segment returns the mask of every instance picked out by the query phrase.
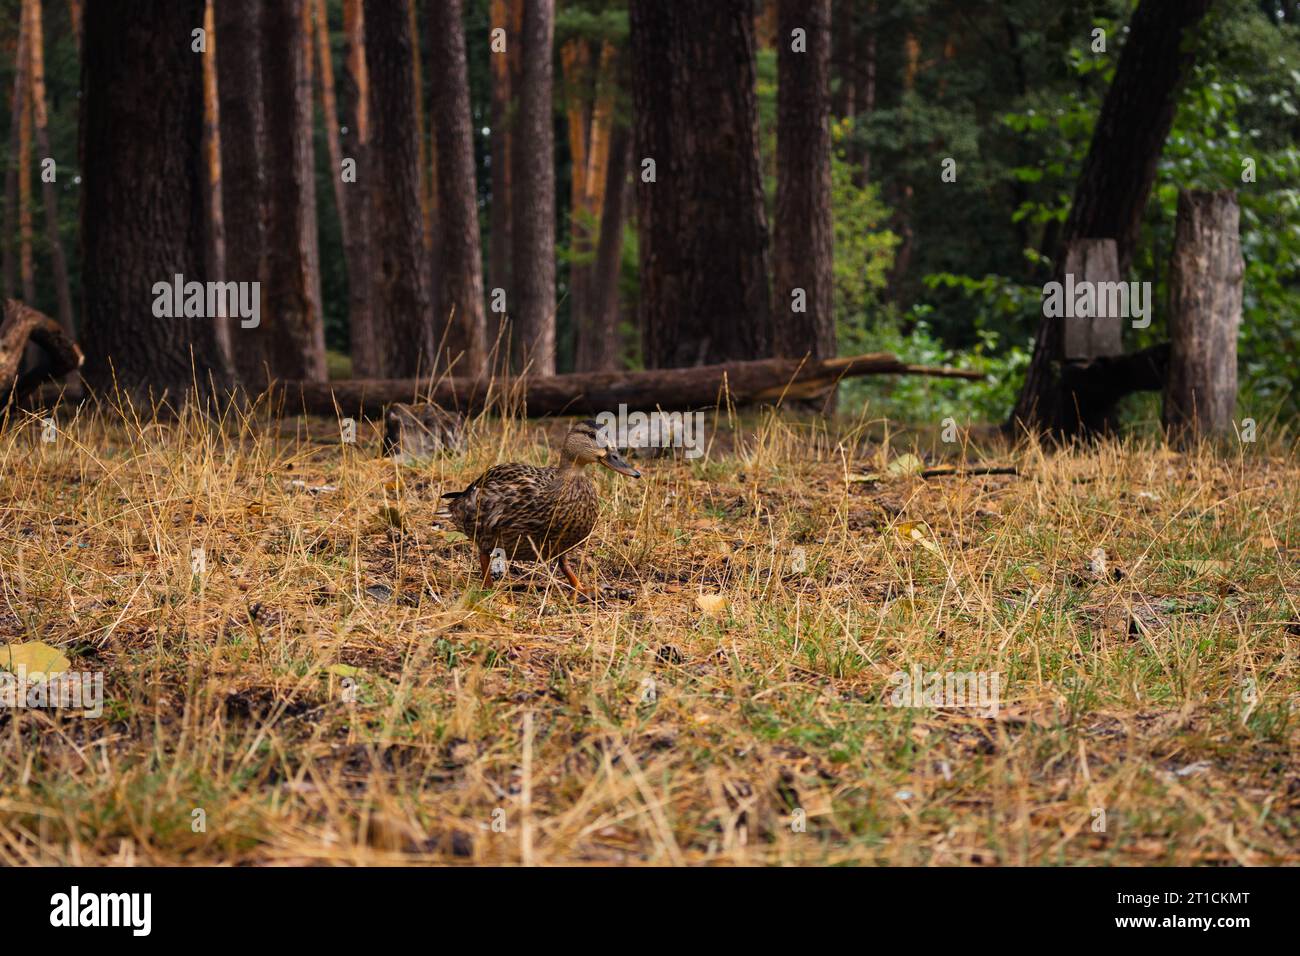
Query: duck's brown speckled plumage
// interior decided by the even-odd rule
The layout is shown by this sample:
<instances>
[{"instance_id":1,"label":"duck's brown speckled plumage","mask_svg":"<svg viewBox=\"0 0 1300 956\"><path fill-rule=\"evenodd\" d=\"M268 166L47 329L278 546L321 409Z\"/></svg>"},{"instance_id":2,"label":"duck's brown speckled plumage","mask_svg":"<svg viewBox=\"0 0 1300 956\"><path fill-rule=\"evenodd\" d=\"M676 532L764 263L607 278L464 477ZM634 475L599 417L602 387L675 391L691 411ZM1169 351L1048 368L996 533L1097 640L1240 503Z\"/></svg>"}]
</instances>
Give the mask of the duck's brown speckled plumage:
<instances>
[{"instance_id":1,"label":"duck's brown speckled plumage","mask_svg":"<svg viewBox=\"0 0 1300 956\"><path fill-rule=\"evenodd\" d=\"M482 550L489 553L501 547L508 558L552 560L572 550L586 540L594 526L598 510L596 486L576 466L542 467L516 463L507 463L490 468L455 498L449 510L457 526Z\"/></svg>"},{"instance_id":2,"label":"duck's brown speckled plumage","mask_svg":"<svg viewBox=\"0 0 1300 956\"><path fill-rule=\"evenodd\" d=\"M459 529L471 539L479 552L484 587L490 583L490 554L500 548L509 559L556 560L571 584L580 591L584 590L566 558L590 536L598 514L598 498L595 485L582 471L586 465L598 462L614 471L634 477L641 475L605 443L597 423L590 420L577 423L565 439L558 464L547 468L513 462L492 467L463 490L442 495L451 501L446 511Z\"/></svg>"}]
</instances>

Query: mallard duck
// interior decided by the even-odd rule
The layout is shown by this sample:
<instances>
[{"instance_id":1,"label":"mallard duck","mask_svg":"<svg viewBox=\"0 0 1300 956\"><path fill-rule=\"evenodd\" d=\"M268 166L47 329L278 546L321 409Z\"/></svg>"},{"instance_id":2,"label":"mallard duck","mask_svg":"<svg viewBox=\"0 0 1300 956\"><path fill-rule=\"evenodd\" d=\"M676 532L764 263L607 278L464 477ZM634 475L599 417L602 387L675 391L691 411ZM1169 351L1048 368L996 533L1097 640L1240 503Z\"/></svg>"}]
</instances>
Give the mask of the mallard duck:
<instances>
[{"instance_id":1,"label":"mallard duck","mask_svg":"<svg viewBox=\"0 0 1300 956\"><path fill-rule=\"evenodd\" d=\"M586 466L595 462L617 473L638 478L641 474L602 440L598 423L590 419L577 423L564 439L558 464L546 467L517 463L498 464L485 472L463 490L441 495L451 503L445 509L458 528L478 547L484 588L491 584L491 555L499 547L510 560L516 557L555 562L573 587L582 594L586 592L567 561L570 555L591 534L598 511L598 496L594 483L583 473Z\"/></svg>"}]
</instances>

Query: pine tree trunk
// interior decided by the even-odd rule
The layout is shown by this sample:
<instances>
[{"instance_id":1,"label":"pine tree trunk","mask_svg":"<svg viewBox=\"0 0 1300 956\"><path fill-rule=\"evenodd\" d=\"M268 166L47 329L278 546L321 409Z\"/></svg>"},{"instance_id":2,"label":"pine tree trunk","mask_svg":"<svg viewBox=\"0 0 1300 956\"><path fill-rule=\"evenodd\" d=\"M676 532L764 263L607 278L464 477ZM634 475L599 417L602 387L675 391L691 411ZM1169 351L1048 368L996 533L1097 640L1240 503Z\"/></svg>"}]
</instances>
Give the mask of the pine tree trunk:
<instances>
[{"instance_id":1,"label":"pine tree trunk","mask_svg":"<svg viewBox=\"0 0 1300 956\"><path fill-rule=\"evenodd\" d=\"M640 315L645 363L657 369L771 355L772 323L769 282L769 246L758 147L755 90L754 14L752 0L715 0L711 2L632 0L629 11L636 118L635 162L655 161L656 182L644 182L645 166L637 168L641 274Z\"/></svg>"},{"instance_id":2,"label":"pine tree trunk","mask_svg":"<svg viewBox=\"0 0 1300 956\"><path fill-rule=\"evenodd\" d=\"M223 228L226 244L224 262L226 279L237 282L265 282L267 277L265 257L266 239L264 218L266 211L265 139L266 135L262 67L262 0L216 0L214 10L217 41L216 54L220 150L223 186L221 194ZM232 363L246 384L256 384L264 379L262 356L253 339L257 333L241 328L232 317L226 324ZM267 314L265 322L275 321Z\"/></svg>"},{"instance_id":3,"label":"pine tree trunk","mask_svg":"<svg viewBox=\"0 0 1300 956\"><path fill-rule=\"evenodd\" d=\"M70 20L78 50L80 52L82 41L82 0L69 0L69 6Z\"/></svg>"},{"instance_id":4,"label":"pine tree trunk","mask_svg":"<svg viewBox=\"0 0 1300 956\"><path fill-rule=\"evenodd\" d=\"M34 306L36 298L33 239L32 186L32 145L33 119L31 89L30 31L31 25L28 8L25 3L20 15L27 28L28 41L26 45L28 53L27 77L19 114L19 143L17 155L18 175L19 270L23 297L26 303Z\"/></svg>"},{"instance_id":5,"label":"pine tree trunk","mask_svg":"<svg viewBox=\"0 0 1300 956\"><path fill-rule=\"evenodd\" d=\"M86 7L81 84L83 154L95 160L83 163L82 210L85 382L107 395L117 386L139 398L151 393L178 403L196 387L200 395L229 386L232 379L211 323L202 318L156 317L154 283L169 283L179 273L188 281L204 281L204 182L206 167L202 150L202 62L186 41L195 25L202 23L204 0L141 0L128 6L95 2Z\"/></svg>"},{"instance_id":6,"label":"pine tree trunk","mask_svg":"<svg viewBox=\"0 0 1300 956\"><path fill-rule=\"evenodd\" d=\"M236 353L249 353L257 368L241 368L245 384L260 388L268 374L274 378L325 379L326 371L320 285L312 125L311 13L308 0L265 0L262 11L262 69L265 132L266 280L262 290L262 322L258 328L238 330Z\"/></svg>"},{"instance_id":7,"label":"pine tree trunk","mask_svg":"<svg viewBox=\"0 0 1300 956\"><path fill-rule=\"evenodd\" d=\"M214 4L218 0L206 0L204 24L207 40L207 51L203 56L204 136L203 148L208 170L205 199L207 243L205 252L208 277L213 280L226 281L226 276L221 151L220 114L218 84L218 39L215 27ZM219 346L229 362L232 357L231 325L233 316L217 315L212 318Z\"/></svg>"},{"instance_id":8,"label":"pine tree trunk","mask_svg":"<svg viewBox=\"0 0 1300 956\"><path fill-rule=\"evenodd\" d=\"M339 221L341 241L345 252L350 246L349 223L346 211L344 183L341 175L342 155L333 63L331 49L326 0L313 0L314 36L320 80L319 87L321 107L324 121L334 199Z\"/></svg>"},{"instance_id":9,"label":"pine tree trunk","mask_svg":"<svg viewBox=\"0 0 1300 956\"><path fill-rule=\"evenodd\" d=\"M588 286L591 270L590 255L594 240L591 224L591 202L587 172L592 125L591 68L590 46L585 38L575 37L568 40L561 49L562 86L569 147L570 189L569 242L571 251L567 287L568 310L572 327L579 332L588 320Z\"/></svg>"},{"instance_id":10,"label":"pine tree trunk","mask_svg":"<svg viewBox=\"0 0 1300 956\"><path fill-rule=\"evenodd\" d=\"M529 368L533 374L549 375L555 372L555 197L552 111L552 44L554 21L554 0L526 0L524 6L516 143L521 147L513 150L514 173L512 186L514 302L510 304L513 318L512 349L517 369Z\"/></svg>"},{"instance_id":11,"label":"pine tree trunk","mask_svg":"<svg viewBox=\"0 0 1300 956\"><path fill-rule=\"evenodd\" d=\"M615 371L622 367L620 331L620 286L624 225L626 210L630 204L628 174L631 163L631 130L617 124L612 130L596 258L591 278L591 294L588 325L579 328L576 371Z\"/></svg>"},{"instance_id":12,"label":"pine tree trunk","mask_svg":"<svg viewBox=\"0 0 1300 956\"><path fill-rule=\"evenodd\" d=\"M418 0L411 0L407 7L412 50L411 66L414 94L412 119L417 136L423 239L426 254L433 255L435 238L436 175L425 175L436 162L436 158L431 157L430 142L426 134L424 115L424 84L422 72L422 49L417 14ZM433 276L433 285L436 286L437 276Z\"/></svg>"},{"instance_id":13,"label":"pine tree trunk","mask_svg":"<svg viewBox=\"0 0 1300 956\"><path fill-rule=\"evenodd\" d=\"M343 79L339 87L340 119L345 129L340 144L344 157L353 161L357 174L355 180L343 182L341 168L333 171L344 187L341 216L348 221L344 251L348 279L350 352L354 377L370 377L380 374L382 364L374 325L373 308L369 183L370 160L369 81L365 53L365 21L362 0L344 0L343 13L346 54Z\"/></svg>"},{"instance_id":14,"label":"pine tree trunk","mask_svg":"<svg viewBox=\"0 0 1300 956\"><path fill-rule=\"evenodd\" d=\"M839 81L834 95L833 108L835 116L842 119L857 116L857 91L858 87L856 5L855 0L836 0L834 15L835 36L834 65Z\"/></svg>"},{"instance_id":15,"label":"pine tree trunk","mask_svg":"<svg viewBox=\"0 0 1300 956\"><path fill-rule=\"evenodd\" d=\"M456 360L454 375L473 376L484 372L486 360L486 330L483 307L483 287L472 123L462 0L442 0L429 6L430 67L434 93L432 108L438 176L438 306L435 312L435 329L447 355Z\"/></svg>"},{"instance_id":16,"label":"pine tree trunk","mask_svg":"<svg viewBox=\"0 0 1300 956\"><path fill-rule=\"evenodd\" d=\"M1074 239L1115 239L1121 276L1127 274L1161 152L1174 119L1178 91L1193 62L1194 48L1187 41L1211 7L1212 0L1188 0L1178 3L1143 0L1134 12L1114 78L1102 105L1064 229L1058 239L1058 247L1065 250ZM1045 317L1039 325L1033 356L1008 427L1067 438L1081 433L1081 421L1091 417L1063 387L1057 356L1060 350L1060 324ZM1063 256L1058 255L1055 281L1062 281Z\"/></svg>"},{"instance_id":17,"label":"pine tree trunk","mask_svg":"<svg viewBox=\"0 0 1300 956\"><path fill-rule=\"evenodd\" d=\"M74 336L73 311L66 258L60 234L56 183L42 175L42 201L45 213L46 233L55 288L58 320L69 336ZM44 35L40 0L24 0L32 5L29 14L29 46L31 61L31 88L36 145L40 159L53 158L48 129L48 114L44 67Z\"/></svg>"},{"instance_id":18,"label":"pine tree trunk","mask_svg":"<svg viewBox=\"0 0 1300 956\"><path fill-rule=\"evenodd\" d=\"M490 0L490 22L491 30L504 29L507 43L505 52L490 52L492 79L491 110L491 189L488 279L491 290L500 289L505 293L507 303L514 301L510 272L513 238L511 200L512 131L515 119L512 98L512 65L519 42L515 23L522 23L522 0ZM499 346L500 316L492 312L487 333L493 348Z\"/></svg>"},{"instance_id":19,"label":"pine tree trunk","mask_svg":"<svg viewBox=\"0 0 1300 956\"><path fill-rule=\"evenodd\" d=\"M27 37L27 18L20 15L15 63L14 84L12 91L9 154L14 160L7 163L5 186L5 211L4 232L0 239L3 259L0 268L3 298L14 297L18 273L18 245L17 240L20 197L19 182L19 162L22 119L22 114L30 97L28 92L30 67L29 48Z\"/></svg>"},{"instance_id":20,"label":"pine tree trunk","mask_svg":"<svg viewBox=\"0 0 1300 956\"><path fill-rule=\"evenodd\" d=\"M369 115L372 126L365 173L370 199L374 331L382 376L407 376L432 373L435 359L429 263L424 244L418 136L412 119L416 104L412 60L415 54L410 29L410 0L386 0L366 4L365 48L370 90Z\"/></svg>"},{"instance_id":21,"label":"pine tree trunk","mask_svg":"<svg viewBox=\"0 0 1300 956\"><path fill-rule=\"evenodd\" d=\"M776 221L782 226L774 234L774 300L775 354L788 357L828 358L837 352L832 290L831 160L829 67L830 61L830 0L780 0L778 42L778 100ZM806 38L806 53L793 50L792 33L802 29Z\"/></svg>"}]
</instances>

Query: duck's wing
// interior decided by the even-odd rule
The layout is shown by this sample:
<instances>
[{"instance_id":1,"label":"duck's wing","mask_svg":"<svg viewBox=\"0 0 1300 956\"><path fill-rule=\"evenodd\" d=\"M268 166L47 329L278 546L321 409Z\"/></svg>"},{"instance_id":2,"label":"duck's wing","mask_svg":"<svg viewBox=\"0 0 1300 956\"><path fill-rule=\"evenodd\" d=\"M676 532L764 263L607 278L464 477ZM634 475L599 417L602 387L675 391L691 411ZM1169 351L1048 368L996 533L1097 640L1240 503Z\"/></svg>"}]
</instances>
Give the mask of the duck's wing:
<instances>
[{"instance_id":1,"label":"duck's wing","mask_svg":"<svg viewBox=\"0 0 1300 956\"><path fill-rule=\"evenodd\" d=\"M508 463L491 467L462 491L443 494L444 499L453 499L449 509L466 534L476 537L481 535L492 536L499 527L535 509L539 496L554 478L552 469L517 463Z\"/></svg>"}]
</instances>

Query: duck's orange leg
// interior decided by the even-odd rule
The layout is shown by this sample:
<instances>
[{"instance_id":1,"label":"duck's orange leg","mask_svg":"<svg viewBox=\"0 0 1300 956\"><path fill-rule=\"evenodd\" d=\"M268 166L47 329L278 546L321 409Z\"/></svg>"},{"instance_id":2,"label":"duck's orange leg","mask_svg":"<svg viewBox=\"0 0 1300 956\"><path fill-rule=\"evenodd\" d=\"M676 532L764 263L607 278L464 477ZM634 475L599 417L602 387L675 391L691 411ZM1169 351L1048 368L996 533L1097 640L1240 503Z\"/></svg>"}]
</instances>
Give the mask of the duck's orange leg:
<instances>
[{"instance_id":1,"label":"duck's orange leg","mask_svg":"<svg viewBox=\"0 0 1300 956\"><path fill-rule=\"evenodd\" d=\"M489 553L485 552L480 552L480 565L482 576L482 588L485 590L490 589L492 584L491 565L491 557Z\"/></svg>"},{"instance_id":2,"label":"duck's orange leg","mask_svg":"<svg viewBox=\"0 0 1300 956\"><path fill-rule=\"evenodd\" d=\"M559 558L559 567L575 590L580 594L585 596L589 596L590 592L583 586L569 564L567 555Z\"/></svg>"}]
</instances>

